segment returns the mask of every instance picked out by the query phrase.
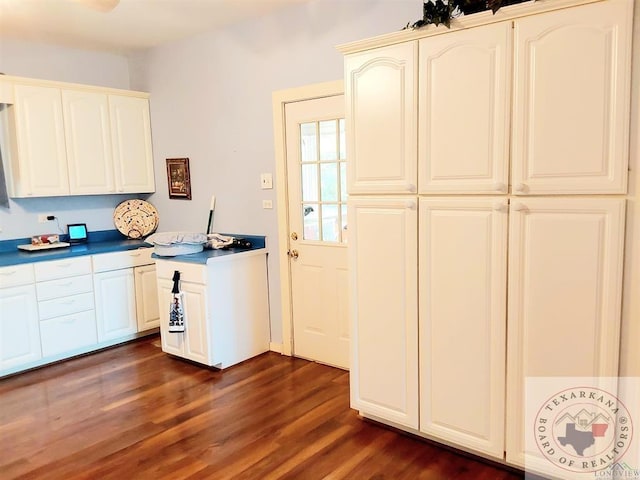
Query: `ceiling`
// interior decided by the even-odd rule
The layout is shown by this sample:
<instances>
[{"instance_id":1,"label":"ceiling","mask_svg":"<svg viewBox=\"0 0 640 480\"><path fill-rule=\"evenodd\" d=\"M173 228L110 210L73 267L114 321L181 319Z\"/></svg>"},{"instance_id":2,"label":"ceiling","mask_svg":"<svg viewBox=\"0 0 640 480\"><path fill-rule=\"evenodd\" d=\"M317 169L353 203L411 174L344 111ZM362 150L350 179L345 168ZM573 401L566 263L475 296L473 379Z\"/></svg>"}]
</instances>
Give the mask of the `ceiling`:
<instances>
[{"instance_id":1,"label":"ceiling","mask_svg":"<svg viewBox=\"0 0 640 480\"><path fill-rule=\"evenodd\" d=\"M110 0L0 0L0 37L32 41L86 49L123 53L151 47L206 31L245 21L294 4L306 3L311 0L121 0L113 10L104 13L97 8L100 2L110 4Z\"/></svg>"}]
</instances>

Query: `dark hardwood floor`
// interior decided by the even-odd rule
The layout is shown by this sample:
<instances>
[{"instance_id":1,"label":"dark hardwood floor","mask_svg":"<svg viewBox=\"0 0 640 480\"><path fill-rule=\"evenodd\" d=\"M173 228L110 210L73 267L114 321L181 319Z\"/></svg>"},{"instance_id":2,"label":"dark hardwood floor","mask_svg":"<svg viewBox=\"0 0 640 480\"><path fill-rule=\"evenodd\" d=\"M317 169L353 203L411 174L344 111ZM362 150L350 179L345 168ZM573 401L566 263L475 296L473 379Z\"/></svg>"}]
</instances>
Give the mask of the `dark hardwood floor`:
<instances>
[{"instance_id":1,"label":"dark hardwood floor","mask_svg":"<svg viewBox=\"0 0 640 480\"><path fill-rule=\"evenodd\" d=\"M220 373L169 357L159 349L159 337L151 337L133 343L0 380L0 479L13 479L227 479L431 479L512 480L523 476L465 456L363 420L349 407L348 372L270 352Z\"/></svg>"}]
</instances>

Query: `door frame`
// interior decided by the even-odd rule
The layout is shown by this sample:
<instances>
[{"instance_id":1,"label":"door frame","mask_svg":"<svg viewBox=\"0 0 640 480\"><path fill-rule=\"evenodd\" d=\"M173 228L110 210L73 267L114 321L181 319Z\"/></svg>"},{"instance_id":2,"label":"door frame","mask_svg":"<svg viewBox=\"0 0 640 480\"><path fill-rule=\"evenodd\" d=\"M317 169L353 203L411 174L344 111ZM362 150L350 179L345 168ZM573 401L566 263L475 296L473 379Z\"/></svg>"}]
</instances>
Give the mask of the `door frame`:
<instances>
[{"instance_id":1,"label":"door frame","mask_svg":"<svg viewBox=\"0 0 640 480\"><path fill-rule=\"evenodd\" d=\"M289 247L289 217L287 176L285 108L286 104L302 101L340 95L344 95L344 80L333 81L308 85L290 89L275 91L272 95L274 135L274 142L276 166L276 198L278 225L278 242L280 250L278 254L280 277L282 332L282 355L293 356L293 338L292 329L293 321L291 279L291 273L289 267L289 258L287 254Z\"/></svg>"}]
</instances>

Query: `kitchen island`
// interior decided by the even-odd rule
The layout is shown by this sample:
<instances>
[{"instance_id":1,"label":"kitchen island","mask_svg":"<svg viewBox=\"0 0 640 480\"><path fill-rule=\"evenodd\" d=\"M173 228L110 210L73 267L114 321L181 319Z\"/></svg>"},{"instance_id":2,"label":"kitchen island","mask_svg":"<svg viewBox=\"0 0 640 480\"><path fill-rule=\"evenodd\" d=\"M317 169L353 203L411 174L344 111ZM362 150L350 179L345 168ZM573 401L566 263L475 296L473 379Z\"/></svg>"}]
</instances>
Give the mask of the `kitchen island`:
<instances>
[{"instance_id":1,"label":"kitchen island","mask_svg":"<svg viewBox=\"0 0 640 480\"><path fill-rule=\"evenodd\" d=\"M267 275L267 251L264 237L252 236L242 236L251 242L251 248L229 248L214 250L207 249L199 253L170 257L162 257L154 254L159 293L160 327L163 352L208 366L223 369L269 350L270 339ZM169 312L172 301L173 275L177 270L180 274L179 287L184 296L185 332L169 332Z\"/></svg>"}]
</instances>

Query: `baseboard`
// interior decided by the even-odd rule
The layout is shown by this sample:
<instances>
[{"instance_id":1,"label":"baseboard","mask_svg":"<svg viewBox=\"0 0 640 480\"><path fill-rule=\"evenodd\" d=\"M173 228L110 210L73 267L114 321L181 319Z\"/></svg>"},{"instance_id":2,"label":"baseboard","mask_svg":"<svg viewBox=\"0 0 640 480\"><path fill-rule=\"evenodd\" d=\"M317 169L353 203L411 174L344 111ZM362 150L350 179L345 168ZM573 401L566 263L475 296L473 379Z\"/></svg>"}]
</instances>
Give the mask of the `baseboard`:
<instances>
[{"instance_id":1,"label":"baseboard","mask_svg":"<svg viewBox=\"0 0 640 480\"><path fill-rule=\"evenodd\" d=\"M269 346L270 351L272 351L278 353L282 353L283 349L282 348L282 344L280 343L275 343L271 342Z\"/></svg>"}]
</instances>

